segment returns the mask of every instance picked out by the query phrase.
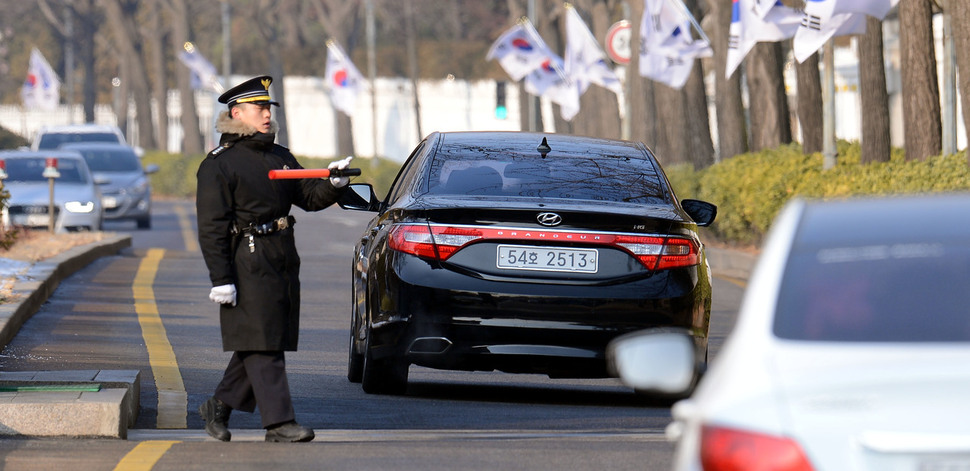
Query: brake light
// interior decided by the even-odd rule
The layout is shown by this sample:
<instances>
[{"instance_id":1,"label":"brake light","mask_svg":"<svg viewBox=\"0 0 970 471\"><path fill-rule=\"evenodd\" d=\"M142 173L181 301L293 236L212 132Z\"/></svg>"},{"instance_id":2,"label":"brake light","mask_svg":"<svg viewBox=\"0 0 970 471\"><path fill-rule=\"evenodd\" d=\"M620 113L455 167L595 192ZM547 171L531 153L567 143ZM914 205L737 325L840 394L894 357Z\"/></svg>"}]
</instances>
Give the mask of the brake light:
<instances>
[{"instance_id":1,"label":"brake light","mask_svg":"<svg viewBox=\"0 0 970 471\"><path fill-rule=\"evenodd\" d=\"M697 247L691 240L677 237L670 237L666 238L660 237L621 235L616 235L613 244L623 248L632 253L647 269L658 270L697 265L699 261L699 255Z\"/></svg>"},{"instance_id":2,"label":"brake light","mask_svg":"<svg viewBox=\"0 0 970 471\"><path fill-rule=\"evenodd\" d=\"M395 226L390 233L389 245L392 249L422 257L442 260L446 260L460 248L475 240L482 238L483 234L480 229L457 226L433 226L414 224L404 224Z\"/></svg>"},{"instance_id":3,"label":"brake light","mask_svg":"<svg viewBox=\"0 0 970 471\"><path fill-rule=\"evenodd\" d=\"M714 426L704 426L702 430L701 445L701 457L702 469L706 471L756 471L763 470L786 471L813 471L813 467L799 445L790 438L778 437L753 432Z\"/></svg>"},{"instance_id":4,"label":"brake light","mask_svg":"<svg viewBox=\"0 0 970 471\"><path fill-rule=\"evenodd\" d=\"M403 224L392 227L390 234L389 248L421 257L444 261L463 247L481 240L512 241L531 241L539 244L556 243L609 246L627 251L649 270L660 270L697 265L700 258L697 244L691 239L680 237L665 237L593 232L540 230L467 226L451 226L430 224Z\"/></svg>"}]
</instances>

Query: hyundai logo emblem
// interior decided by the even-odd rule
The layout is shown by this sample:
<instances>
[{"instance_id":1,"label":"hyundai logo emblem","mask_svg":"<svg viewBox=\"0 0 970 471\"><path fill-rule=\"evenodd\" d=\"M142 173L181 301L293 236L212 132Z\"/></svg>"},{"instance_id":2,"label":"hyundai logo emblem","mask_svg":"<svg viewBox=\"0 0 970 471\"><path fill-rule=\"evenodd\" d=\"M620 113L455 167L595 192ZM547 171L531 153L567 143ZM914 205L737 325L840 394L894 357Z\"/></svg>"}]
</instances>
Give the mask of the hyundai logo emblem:
<instances>
[{"instance_id":1,"label":"hyundai logo emblem","mask_svg":"<svg viewBox=\"0 0 970 471\"><path fill-rule=\"evenodd\" d=\"M538 223L545 226L555 226L561 224L562 220L561 216L555 213L548 212L538 213L537 219Z\"/></svg>"}]
</instances>

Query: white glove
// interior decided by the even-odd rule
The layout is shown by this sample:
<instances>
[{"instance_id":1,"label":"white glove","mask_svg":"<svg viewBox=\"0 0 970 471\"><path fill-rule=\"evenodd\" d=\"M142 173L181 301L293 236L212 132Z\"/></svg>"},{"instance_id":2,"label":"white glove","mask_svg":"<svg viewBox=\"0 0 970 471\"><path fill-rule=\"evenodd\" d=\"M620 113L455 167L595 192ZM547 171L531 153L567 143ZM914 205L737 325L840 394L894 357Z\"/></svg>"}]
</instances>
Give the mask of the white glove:
<instances>
[{"instance_id":1,"label":"white glove","mask_svg":"<svg viewBox=\"0 0 970 471\"><path fill-rule=\"evenodd\" d=\"M223 285L214 287L210 290L209 299L214 302L221 304L230 304L234 306L236 305L236 300L237 292L234 284Z\"/></svg>"},{"instance_id":2,"label":"white glove","mask_svg":"<svg viewBox=\"0 0 970 471\"><path fill-rule=\"evenodd\" d=\"M348 156L341 160L336 161L332 162L328 165L328 169L338 169L342 170L348 168L353 157L352 156ZM330 181L333 186L337 188L340 188L349 184L349 177L330 177Z\"/></svg>"}]
</instances>

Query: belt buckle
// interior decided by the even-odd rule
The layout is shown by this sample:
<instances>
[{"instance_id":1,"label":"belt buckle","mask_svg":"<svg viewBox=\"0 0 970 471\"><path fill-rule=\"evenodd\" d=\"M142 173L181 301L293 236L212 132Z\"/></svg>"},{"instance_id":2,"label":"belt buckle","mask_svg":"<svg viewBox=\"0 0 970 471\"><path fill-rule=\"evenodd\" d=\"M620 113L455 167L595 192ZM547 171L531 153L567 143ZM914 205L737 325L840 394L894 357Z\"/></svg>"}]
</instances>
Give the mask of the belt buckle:
<instances>
[{"instance_id":1,"label":"belt buckle","mask_svg":"<svg viewBox=\"0 0 970 471\"><path fill-rule=\"evenodd\" d=\"M277 222L278 230L284 230L288 228L289 226L289 221L287 217L281 217L275 222Z\"/></svg>"}]
</instances>

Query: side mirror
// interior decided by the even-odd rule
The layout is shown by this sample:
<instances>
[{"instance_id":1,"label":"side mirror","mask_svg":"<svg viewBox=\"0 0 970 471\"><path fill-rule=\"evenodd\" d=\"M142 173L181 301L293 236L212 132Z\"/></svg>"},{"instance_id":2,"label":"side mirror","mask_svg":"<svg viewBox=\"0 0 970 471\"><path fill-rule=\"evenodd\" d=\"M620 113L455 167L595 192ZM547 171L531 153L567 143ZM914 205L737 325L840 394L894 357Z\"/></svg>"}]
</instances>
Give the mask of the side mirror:
<instances>
[{"instance_id":1,"label":"side mirror","mask_svg":"<svg viewBox=\"0 0 970 471\"><path fill-rule=\"evenodd\" d=\"M627 334L614 339L607 347L607 358L610 369L626 385L644 393L657 393L675 396L687 396L692 390L699 375L697 358L694 341L686 331L665 329L648 329Z\"/></svg>"},{"instance_id":2,"label":"side mirror","mask_svg":"<svg viewBox=\"0 0 970 471\"><path fill-rule=\"evenodd\" d=\"M714 220L717 213L717 209L716 205L704 201L691 199L685 199L681 201L681 205L684 210L694 221L699 226L709 226Z\"/></svg>"},{"instance_id":3,"label":"side mirror","mask_svg":"<svg viewBox=\"0 0 970 471\"><path fill-rule=\"evenodd\" d=\"M377 212L380 206L380 201L378 200L371 184L367 183L356 183L349 185L349 189L340 198L337 203L343 209Z\"/></svg>"},{"instance_id":4,"label":"side mirror","mask_svg":"<svg viewBox=\"0 0 970 471\"><path fill-rule=\"evenodd\" d=\"M161 169L160 168L157 164L148 164L144 169L144 173L147 174L152 174L157 172Z\"/></svg>"}]
</instances>

